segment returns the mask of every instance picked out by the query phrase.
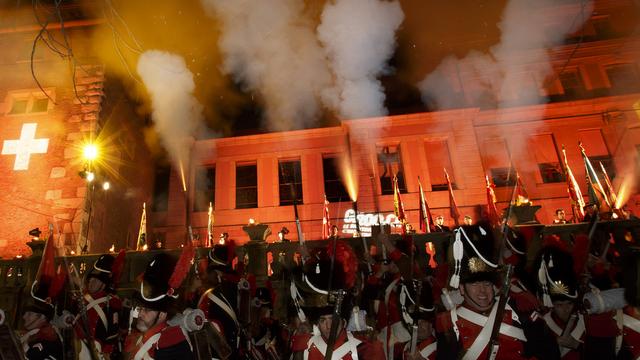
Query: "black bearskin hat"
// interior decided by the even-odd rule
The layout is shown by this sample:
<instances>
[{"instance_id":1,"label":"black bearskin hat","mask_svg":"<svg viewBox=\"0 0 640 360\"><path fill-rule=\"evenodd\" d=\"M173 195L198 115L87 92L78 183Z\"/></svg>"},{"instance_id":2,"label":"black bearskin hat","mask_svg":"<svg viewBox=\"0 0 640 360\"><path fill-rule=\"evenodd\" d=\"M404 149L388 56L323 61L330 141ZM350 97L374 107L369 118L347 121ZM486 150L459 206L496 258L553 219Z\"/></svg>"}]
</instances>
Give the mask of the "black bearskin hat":
<instances>
[{"instance_id":1,"label":"black bearskin hat","mask_svg":"<svg viewBox=\"0 0 640 360\"><path fill-rule=\"evenodd\" d=\"M455 236L455 240L452 247L454 263L452 267L454 271L450 280L450 286L457 289L460 283L469 283L481 281L489 281L495 284L498 279L497 275L498 263L495 251L495 241L490 223L480 222L474 225L462 226L454 230Z\"/></svg>"}]
</instances>

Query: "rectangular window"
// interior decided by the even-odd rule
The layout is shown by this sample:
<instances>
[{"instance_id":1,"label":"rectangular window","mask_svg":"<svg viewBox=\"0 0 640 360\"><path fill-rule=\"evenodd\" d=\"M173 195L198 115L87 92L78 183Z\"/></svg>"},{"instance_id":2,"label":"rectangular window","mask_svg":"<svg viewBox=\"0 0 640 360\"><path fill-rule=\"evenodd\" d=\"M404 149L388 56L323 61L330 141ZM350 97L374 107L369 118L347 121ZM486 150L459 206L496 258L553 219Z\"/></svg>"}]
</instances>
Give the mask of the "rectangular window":
<instances>
[{"instance_id":1,"label":"rectangular window","mask_svg":"<svg viewBox=\"0 0 640 360\"><path fill-rule=\"evenodd\" d=\"M571 69L563 71L559 76L559 79L564 91L564 95L569 98L582 98L586 93L584 83L580 73L578 69Z\"/></svg>"},{"instance_id":2,"label":"rectangular window","mask_svg":"<svg viewBox=\"0 0 640 360\"><path fill-rule=\"evenodd\" d=\"M496 187L505 187L509 186L510 187L515 185L516 181L516 174L515 169L507 167L508 168L494 168L490 169L491 173L492 180Z\"/></svg>"},{"instance_id":3,"label":"rectangular window","mask_svg":"<svg viewBox=\"0 0 640 360\"><path fill-rule=\"evenodd\" d=\"M279 163L279 192L280 204L281 206L294 204L294 198L297 204L301 204L303 200L303 194L301 174L301 164L300 160L281 160Z\"/></svg>"},{"instance_id":4,"label":"rectangular window","mask_svg":"<svg viewBox=\"0 0 640 360\"><path fill-rule=\"evenodd\" d=\"M350 198L340 177L339 166L339 158L332 156L323 157L323 173L325 194L329 202L350 201Z\"/></svg>"},{"instance_id":5,"label":"rectangular window","mask_svg":"<svg viewBox=\"0 0 640 360\"><path fill-rule=\"evenodd\" d=\"M169 189L171 170L170 166L163 165L165 166L157 166L155 170L154 184L153 191L153 197L152 210L155 212L163 212L168 210Z\"/></svg>"},{"instance_id":6,"label":"rectangular window","mask_svg":"<svg viewBox=\"0 0 640 360\"><path fill-rule=\"evenodd\" d=\"M257 164L238 164L236 167L236 209L252 208L256 208L258 204L257 177Z\"/></svg>"},{"instance_id":7,"label":"rectangular window","mask_svg":"<svg viewBox=\"0 0 640 360\"><path fill-rule=\"evenodd\" d=\"M30 112L34 113L41 112L47 112L48 108L49 100L48 98L34 98Z\"/></svg>"},{"instance_id":8,"label":"rectangular window","mask_svg":"<svg viewBox=\"0 0 640 360\"><path fill-rule=\"evenodd\" d=\"M530 137L531 148L535 156L543 183L551 183L564 182L565 180L564 173L560 163L555 140L552 134L543 134Z\"/></svg>"},{"instance_id":9,"label":"rectangular window","mask_svg":"<svg viewBox=\"0 0 640 360\"><path fill-rule=\"evenodd\" d=\"M425 146L425 150L432 191L447 191L448 187L444 171L445 167L446 168L451 180L453 188L456 189L454 176L448 144L446 140L441 140L437 141L428 141Z\"/></svg>"},{"instance_id":10,"label":"rectangular window","mask_svg":"<svg viewBox=\"0 0 640 360\"><path fill-rule=\"evenodd\" d=\"M604 139L603 135L600 129L592 129L590 130L580 130L578 133L579 139L582 143L586 153L599 176L602 175L600 164L601 161L607 172L608 175L612 180L616 174L614 163Z\"/></svg>"},{"instance_id":11,"label":"rectangular window","mask_svg":"<svg viewBox=\"0 0 640 360\"><path fill-rule=\"evenodd\" d=\"M511 163L508 149L504 139L500 138L490 139L485 141L482 150L485 169L489 169L490 174L496 187L512 186L515 180L515 171L511 167Z\"/></svg>"},{"instance_id":12,"label":"rectangular window","mask_svg":"<svg viewBox=\"0 0 640 360\"><path fill-rule=\"evenodd\" d=\"M618 92L623 93L639 91L640 89L640 77L638 73L638 70L634 64L617 64L613 65L610 65L605 68L613 92Z\"/></svg>"},{"instance_id":13,"label":"rectangular window","mask_svg":"<svg viewBox=\"0 0 640 360\"><path fill-rule=\"evenodd\" d=\"M381 194L384 195L394 194L392 180L394 175L396 175L398 179L398 186L401 193L407 193L401 159L400 149L399 145L391 145L387 146L379 147L377 151L378 163L378 172L380 175L380 180Z\"/></svg>"},{"instance_id":14,"label":"rectangular window","mask_svg":"<svg viewBox=\"0 0 640 360\"><path fill-rule=\"evenodd\" d=\"M215 167L210 166L208 167L201 167L196 170L195 175L195 189L193 211L197 212L208 211L209 203L215 204Z\"/></svg>"},{"instance_id":15,"label":"rectangular window","mask_svg":"<svg viewBox=\"0 0 640 360\"><path fill-rule=\"evenodd\" d=\"M13 102L11 109L9 113L10 114L23 114L27 112L28 99L15 99Z\"/></svg>"}]
</instances>

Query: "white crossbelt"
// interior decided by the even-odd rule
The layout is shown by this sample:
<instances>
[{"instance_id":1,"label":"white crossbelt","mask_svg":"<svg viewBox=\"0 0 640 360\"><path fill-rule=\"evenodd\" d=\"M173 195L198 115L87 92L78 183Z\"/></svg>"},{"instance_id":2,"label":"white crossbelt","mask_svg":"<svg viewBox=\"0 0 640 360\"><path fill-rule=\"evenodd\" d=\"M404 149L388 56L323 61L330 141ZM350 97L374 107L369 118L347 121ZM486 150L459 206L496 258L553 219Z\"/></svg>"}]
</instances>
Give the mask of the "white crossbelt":
<instances>
[{"instance_id":1,"label":"white crossbelt","mask_svg":"<svg viewBox=\"0 0 640 360\"><path fill-rule=\"evenodd\" d=\"M478 357L486 347L490 340L490 336L492 331L492 325L495 320L497 309L497 301L493 307L489 316L487 317L472 311L463 306L459 307L456 311L457 316L477 325L483 328L482 329L471 346L465 354L463 358L465 360L477 359ZM499 333L526 342L526 338L522 329L501 322Z\"/></svg>"},{"instance_id":2,"label":"white crossbelt","mask_svg":"<svg viewBox=\"0 0 640 360\"><path fill-rule=\"evenodd\" d=\"M154 344L158 342L161 336L161 333L157 333L149 338L140 348L136 353L134 357L134 360L153 360L153 359L148 353L148 352Z\"/></svg>"},{"instance_id":3,"label":"white crossbelt","mask_svg":"<svg viewBox=\"0 0 640 360\"><path fill-rule=\"evenodd\" d=\"M347 341L338 348L333 351L332 359L341 359L345 356L350 353L352 360L358 360L357 346L361 343L361 341L352 336L351 332L347 332ZM304 360L308 360L309 356L309 351L312 345L315 345L318 350L320 351L323 356L326 354L327 349L327 345L326 343L320 334L315 334L317 335L312 336L308 342L307 347L304 352Z\"/></svg>"},{"instance_id":4,"label":"white crossbelt","mask_svg":"<svg viewBox=\"0 0 640 360\"><path fill-rule=\"evenodd\" d=\"M108 331L108 324L106 316L100 304L107 302L110 299L106 296L98 299L93 299L89 294L85 294L84 297L87 302L86 309L94 309L103 323L105 329Z\"/></svg>"},{"instance_id":5,"label":"white crossbelt","mask_svg":"<svg viewBox=\"0 0 640 360\"><path fill-rule=\"evenodd\" d=\"M573 330L571 331L570 336L576 340L580 342L585 329L584 317L580 314L578 316L578 322ZM563 330L555 322L551 316L551 313L548 313L543 316L543 318L549 328L558 336L562 336ZM565 347L560 347L561 357L563 357L573 349Z\"/></svg>"},{"instance_id":6,"label":"white crossbelt","mask_svg":"<svg viewBox=\"0 0 640 360\"><path fill-rule=\"evenodd\" d=\"M233 320L237 327L239 323L238 321L234 310L228 305L227 300L226 302L223 295L221 295L222 299L210 291L207 292L207 297L217 305Z\"/></svg>"}]
</instances>

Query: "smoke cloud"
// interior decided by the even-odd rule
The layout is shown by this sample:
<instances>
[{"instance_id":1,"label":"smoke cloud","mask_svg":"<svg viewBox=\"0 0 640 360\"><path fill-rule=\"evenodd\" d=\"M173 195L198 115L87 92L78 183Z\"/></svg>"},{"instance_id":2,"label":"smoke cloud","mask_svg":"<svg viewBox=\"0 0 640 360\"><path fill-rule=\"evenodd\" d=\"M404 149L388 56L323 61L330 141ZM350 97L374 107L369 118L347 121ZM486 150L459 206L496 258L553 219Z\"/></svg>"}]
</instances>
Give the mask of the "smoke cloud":
<instances>
[{"instance_id":1,"label":"smoke cloud","mask_svg":"<svg viewBox=\"0 0 640 360\"><path fill-rule=\"evenodd\" d=\"M473 52L461 59L451 56L445 59L438 68L418 84L425 103L433 103L440 108L452 108L460 105L459 95L462 91L468 102L483 107L493 107L502 108L518 104L537 104L547 102L540 97L538 89L553 72L548 49L561 44L565 36L578 30L590 16L593 6L592 1L582 1L567 5L563 11L556 11L550 16L548 9L553 5L557 6L557 2L550 0L535 1L519 0L511 0L505 7L501 21L498 25L501 31L500 43L490 48L488 53ZM459 81L461 89L453 89L451 84Z\"/></svg>"},{"instance_id":2,"label":"smoke cloud","mask_svg":"<svg viewBox=\"0 0 640 360\"><path fill-rule=\"evenodd\" d=\"M149 50L140 55L137 65L137 71L151 96L152 116L156 130L164 147L170 155L176 169L188 169L191 149L194 140L203 127L203 121L202 106L194 96L195 85L192 74L186 66L184 59L180 56L167 52L156 50Z\"/></svg>"},{"instance_id":3,"label":"smoke cloud","mask_svg":"<svg viewBox=\"0 0 640 360\"><path fill-rule=\"evenodd\" d=\"M245 0L201 0L204 7L211 15L219 18L221 33L218 45L224 57L222 68L223 72L231 74L250 91L255 92L264 99L267 117L267 127L271 130L280 131L308 127L319 117L321 108L317 94L330 83L330 75L320 46L313 32L313 24L305 13L304 2L295 0L251 1Z\"/></svg>"},{"instance_id":4,"label":"smoke cloud","mask_svg":"<svg viewBox=\"0 0 640 360\"><path fill-rule=\"evenodd\" d=\"M404 15L399 3L376 0L338 0L333 4L327 3L321 17L321 23L317 30L318 37L322 43L335 79L335 85L322 91L323 101L330 107L336 110L342 118L349 119L386 115L387 111L384 106L384 90L377 76L387 70L387 61L393 54L395 47L395 31L403 21Z\"/></svg>"}]
</instances>

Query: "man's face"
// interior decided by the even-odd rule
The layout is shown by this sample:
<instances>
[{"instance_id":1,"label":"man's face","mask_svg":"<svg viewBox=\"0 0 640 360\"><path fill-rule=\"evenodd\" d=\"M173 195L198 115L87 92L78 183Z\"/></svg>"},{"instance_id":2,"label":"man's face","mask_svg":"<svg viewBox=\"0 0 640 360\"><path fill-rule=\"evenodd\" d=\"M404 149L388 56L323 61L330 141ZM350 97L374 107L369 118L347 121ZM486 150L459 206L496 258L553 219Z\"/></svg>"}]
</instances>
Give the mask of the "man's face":
<instances>
[{"instance_id":1,"label":"man's face","mask_svg":"<svg viewBox=\"0 0 640 360\"><path fill-rule=\"evenodd\" d=\"M432 324L430 321L423 319L418 319L418 335L417 335L419 340L424 340L428 338L432 335Z\"/></svg>"},{"instance_id":2,"label":"man's face","mask_svg":"<svg viewBox=\"0 0 640 360\"><path fill-rule=\"evenodd\" d=\"M166 313L153 310L142 307L138 307L138 317L136 323L136 327L139 331L143 332L147 331L157 324L162 322L166 320Z\"/></svg>"},{"instance_id":3,"label":"man's face","mask_svg":"<svg viewBox=\"0 0 640 360\"><path fill-rule=\"evenodd\" d=\"M557 214L558 219L560 220L564 220L565 218L565 211L558 211Z\"/></svg>"},{"instance_id":4,"label":"man's face","mask_svg":"<svg viewBox=\"0 0 640 360\"><path fill-rule=\"evenodd\" d=\"M493 284L489 281L476 281L478 282L465 283L460 289L461 295L463 296L465 304L470 306L474 309L483 312L489 310L493 306L495 294Z\"/></svg>"},{"instance_id":5,"label":"man's face","mask_svg":"<svg viewBox=\"0 0 640 360\"><path fill-rule=\"evenodd\" d=\"M318 327L320 331L322 336L326 339L330 338L330 333L332 322L332 315L331 314L327 315L321 315L318 321Z\"/></svg>"},{"instance_id":6,"label":"man's face","mask_svg":"<svg viewBox=\"0 0 640 360\"><path fill-rule=\"evenodd\" d=\"M553 311L556 316L561 320L566 323L569 319L573 311L574 305L573 301L567 300L560 300L558 301L553 301Z\"/></svg>"},{"instance_id":7,"label":"man's face","mask_svg":"<svg viewBox=\"0 0 640 360\"><path fill-rule=\"evenodd\" d=\"M472 218L470 217L465 217L464 220L464 224L467 225L472 225Z\"/></svg>"},{"instance_id":8,"label":"man's face","mask_svg":"<svg viewBox=\"0 0 640 360\"><path fill-rule=\"evenodd\" d=\"M438 216L435 221L437 225L442 226L444 223L444 218L440 216Z\"/></svg>"},{"instance_id":9,"label":"man's face","mask_svg":"<svg viewBox=\"0 0 640 360\"><path fill-rule=\"evenodd\" d=\"M92 276L88 279L87 284L87 290L90 294L94 294L100 291L101 291L105 288L105 284L100 280L97 278Z\"/></svg>"},{"instance_id":10,"label":"man's face","mask_svg":"<svg viewBox=\"0 0 640 360\"><path fill-rule=\"evenodd\" d=\"M26 311L23 316L24 328L28 331L41 327L47 321L45 316L42 314L30 311Z\"/></svg>"}]
</instances>

